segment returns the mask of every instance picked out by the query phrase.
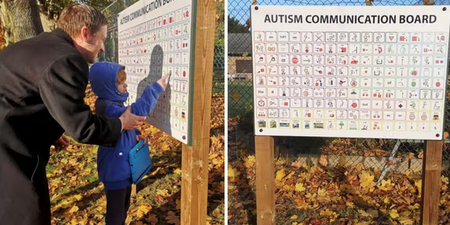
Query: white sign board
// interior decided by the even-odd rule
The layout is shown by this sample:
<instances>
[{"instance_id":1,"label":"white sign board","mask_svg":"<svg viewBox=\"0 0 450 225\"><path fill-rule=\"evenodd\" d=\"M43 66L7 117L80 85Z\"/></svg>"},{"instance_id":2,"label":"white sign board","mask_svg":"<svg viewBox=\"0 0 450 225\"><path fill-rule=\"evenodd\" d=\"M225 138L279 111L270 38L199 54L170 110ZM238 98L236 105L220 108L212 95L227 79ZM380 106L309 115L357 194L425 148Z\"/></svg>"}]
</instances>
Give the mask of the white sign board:
<instances>
[{"instance_id":1,"label":"white sign board","mask_svg":"<svg viewBox=\"0 0 450 225\"><path fill-rule=\"evenodd\" d=\"M448 59L448 44L450 21L450 8L442 6L395 6L391 7L325 6L252 6L251 10L253 55L255 131L255 135L375 138L442 140Z\"/></svg>"},{"instance_id":2,"label":"white sign board","mask_svg":"<svg viewBox=\"0 0 450 225\"><path fill-rule=\"evenodd\" d=\"M147 122L186 144L190 144L191 136L191 124L190 120L192 110L191 101L192 77L193 61L191 56L194 52L192 34L193 36L192 12L193 2L189 0L141 0L126 9L119 14L118 20L119 64L126 66L128 89L130 96L127 103L133 103L140 97L146 87L153 84L165 74L170 73L169 85L165 92L161 94L157 104L148 118Z\"/></svg>"}]
</instances>

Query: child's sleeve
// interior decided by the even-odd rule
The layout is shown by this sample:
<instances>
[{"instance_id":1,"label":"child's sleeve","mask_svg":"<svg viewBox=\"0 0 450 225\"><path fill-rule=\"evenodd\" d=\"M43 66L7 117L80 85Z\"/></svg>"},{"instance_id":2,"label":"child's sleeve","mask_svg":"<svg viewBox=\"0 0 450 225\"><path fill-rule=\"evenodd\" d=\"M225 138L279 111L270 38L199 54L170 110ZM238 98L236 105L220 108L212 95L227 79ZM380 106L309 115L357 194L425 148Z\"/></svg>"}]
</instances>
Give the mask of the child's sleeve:
<instances>
[{"instance_id":1,"label":"child's sleeve","mask_svg":"<svg viewBox=\"0 0 450 225\"><path fill-rule=\"evenodd\" d=\"M110 104L106 107L105 112L105 116L114 117L119 117L125 112L126 108L127 107L122 107L118 105L114 104Z\"/></svg>"},{"instance_id":2,"label":"child's sleeve","mask_svg":"<svg viewBox=\"0 0 450 225\"><path fill-rule=\"evenodd\" d=\"M136 102L131 105L131 112L136 115L141 116L148 116L155 106L159 97L159 96L163 91L162 87L157 83L154 83L153 85L146 87L142 95Z\"/></svg>"}]
</instances>

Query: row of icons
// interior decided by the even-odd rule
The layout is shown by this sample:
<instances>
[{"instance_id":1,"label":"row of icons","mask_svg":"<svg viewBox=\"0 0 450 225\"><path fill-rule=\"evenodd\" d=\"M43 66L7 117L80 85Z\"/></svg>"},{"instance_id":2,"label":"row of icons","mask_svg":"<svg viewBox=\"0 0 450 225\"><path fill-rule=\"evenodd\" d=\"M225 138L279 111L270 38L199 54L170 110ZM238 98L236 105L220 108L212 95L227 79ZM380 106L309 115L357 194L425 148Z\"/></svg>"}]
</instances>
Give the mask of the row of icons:
<instances>
[{"instance_id":1,"label":"row of icons","mask_svg":"<svg viewBox=\"0 0 450 225\"><path fill-rule=\"evenodd\" d=\"M302 98L304 99L296 98L256 98L256 107L273 108L303 108L308 109L313 108L324 109L322 108L333 109L377 109L394 110L392 109L401 110L406 110L407 108L413 110L442 110L442 101L437 101L431 102L420 100L424 102L412 102L408 106L406 100L383 100L351 99L320 99ZM417 101L419 99L414 99Z\"/></svg>"},{"instance_id":2,"label":"row of icons","mask_svg":"<svg viewBox=\"0 0 450 225\"><path fill-rule=\"evenodd\" d=\"M438 121L442 119L441 113L439 112L419 111L421 112L413 111L365 111L336 110L309 110L293 109L289 110L285 109L257 109L256 114L257 118L281 118L304 119L321 119L336 120L334 119L343 120L395 120L402 121L406 120L413 121Z\"/></svg>"},{"instance_id":3,"label":"row of icons","mask_svg":"<svg viewBox=\"0 0 450 225\"><path fill-rule=\"evenodd\" d=\"M445 84L443 79L417 78L409 78L409 79L400 77L394 78L369 78L333 77L310 77L288 76L256 76L256 86L275 86L314 87L318 88L323 87L358 87L369 88L371 87L380 88L437 88L442 89Z\"/></svg>"},{"instance_id":4,"label":"row of icons","mask_svg":"<svg viewBox=\"0 0 450 225\"><path fill-rule=\"evenodd\" d=\"M312 66L304 65L300 66L294 65L289 66L285 65L257 65L254 71L256 75L279 75L283 76L287 75L322 76L372 76L403 77L407 76L416 77L428 77L432 76L437 77L444 77L446 68L442 66L430 67L405 67L401 66L397 67L369 67L347 66Z\"/></svg>"},{"instance_id":5,"label":"row of icons","mask_svg":"<svg viewBox=\"0 0 450 225\"><path fill-rule=\"evenodd\" d=\"M400 54L429 54L427 55L436 54L444 54L446 51L446 44L426 44L422 45L416 44L402 44L398 45L394 44L353 44L343 43L339 44L333 43L301 43L255 43L255 53L290 53L313 54L360 54L367 55L371 54L382 55L387 54L391 55Z\"/></svg>"},{"instance_id":6,"label":"row of icons","mask_svg":"<svg viewBox=\"0 0 450 225\"><path fill-rule=\"evenodd\" d=\"M189 29L190 25L189 23L185 23L185 24L172 27L155 31L152 31L146 34L142 35L138 37L132 37L125 39L120 39L119 37L119 47L127 48L127 47L139 45L166 40L167 39L172 39L181 37L189 34Z\"/></svg>"},{"instance_id":7,"label":"row of icons","mask_svg":"<svg viewBox=\"0 0 450 225\"><path fill-rule=\"evenodd\" d=\"M416 43L420 42L431 43L443 43L447 42L448 33L408 33L386 32L311 32L307 31L303 32L282 32L268 31L264 32L256 31L253 34L254 40L258 42L352 42L359 43L357 42L370 43Z\"/></svg>"},{"instance_id":8,"label":"row of icons","mask_svg":"<svg viewBox=\"0 0 450 225\"><path fill-rule=\"evenodd\" d=\"M256 64L286 64L311 65L309 64L321 65L325 64L330 65L364 65L369 66L373 65L380 66L397 66L395 65L404 66L421 66L443 65L446 61L446 56L373 56L362 56L356 55L352 56L344 55L308 55L286 54L268 54L266 55L256 55Z\"/></svg>"},{"instance_id":9,"label":"row of icons","mask_svg":"<svg viewBox=\"0 0 450 225\"><path fill-rule=\"evenodd\" d=\"M134 46L132 47L127 48L119 47L119 54L127 56L143 55L150 54L154 54L153 49L154 51L155 47L159 46L163 49L162 50L164 53L172 51L178 51L182 50L189 49L190 45L189 44L190 41L189 38L184 38L182 39L178 39L156 43L145 45Z\"/></svg>"},{"instance_id":10,"label":"row of icons","mask_svg":"<svg viewBox=\"0 0 450 225\"><path fill-rule=\"evenodd\" d=\"M414 122L405 122L399 121L399 122L363 121L321 121L279 120L258 120L258 128L291 128L295 129L318 130L332 130L355 131L423 131L421 132L428 131L438 132L441 127L441 123L430 123L424 122L420 123Z\"/></svg>"}]
</instances>

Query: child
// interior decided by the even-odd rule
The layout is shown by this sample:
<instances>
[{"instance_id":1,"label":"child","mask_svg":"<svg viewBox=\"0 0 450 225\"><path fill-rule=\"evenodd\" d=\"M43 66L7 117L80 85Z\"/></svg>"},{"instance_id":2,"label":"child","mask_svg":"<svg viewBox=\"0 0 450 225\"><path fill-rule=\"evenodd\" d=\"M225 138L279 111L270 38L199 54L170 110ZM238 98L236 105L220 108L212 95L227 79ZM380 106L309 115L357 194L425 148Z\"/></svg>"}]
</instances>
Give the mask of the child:
<instances>
[{"instance_id":1,"label":"child","mask_svg":"<svg viewBox=\"0 0 450 225\"><path fill-rule=\"evenodd\" d=\"M128 159L129 150L140 140L145 140L137 129L131 130L123 130L121 135L114 147L99 146L97 155L98 171L100 180L104 183L107 200L106 225L118 225L124 224L130 203L130 197L132 181L131 175L131 171ZM124 103L128 97L126 79L126 74L123 66L112 62L97 62L91 66L89 77L93 92L98 96L95 106L95 111L97 115L113 117L119 117L126 109ZM147 116L156 105L158 97L166 89L166 81L168 74L155 83L145 88L142 96L131 105L131 112L136 115L141 116Z\"/></svg>"}]
</instances>

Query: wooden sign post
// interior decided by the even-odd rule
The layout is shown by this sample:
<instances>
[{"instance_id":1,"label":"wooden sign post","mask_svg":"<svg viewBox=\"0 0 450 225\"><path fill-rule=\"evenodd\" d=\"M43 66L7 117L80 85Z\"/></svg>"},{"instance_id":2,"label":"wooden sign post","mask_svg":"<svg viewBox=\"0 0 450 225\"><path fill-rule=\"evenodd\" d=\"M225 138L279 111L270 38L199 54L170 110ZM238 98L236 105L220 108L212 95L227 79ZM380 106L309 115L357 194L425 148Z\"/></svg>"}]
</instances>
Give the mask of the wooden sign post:
<instances>
[{"instance_id":1,"label":"wooden sign post","mask_svg":"<svg viewBox=\"0 0 450 225\"><path fill-rule=\"evenodd\" d=\"M170 74L168 80L169 86L159 98L155 107L147 118L147 122L183 143L182 152L181 225L205 225L207 212L209 149L214 50L215 28L215 14L216 2L211 0L166 0L162 1L140 0L121 12L118 19L119 53L119 63L125 65L130 81L129 89L130 93L129 103L134 102L141 94L147 86L152 84L166 74Z\"/></svg>"},{"instance_id":2,"label":"wooden sign post","mask_svg":"<svg viewBox=\"0 0 450 225\"><path fill-rule=\"evenodd\" d=\"M438 224L439 213L440 191L440 179L442 171L441 169L442 165L442 152L444 141L425 141L425 149L423 161L422 180L422 187L421 196L422 200L421 205L421 225L433 225Z\"/></svg>"},{"instance_id":3,"label":"wooden sign post","mask_svg":"<svg viewBox=\"0 0 450 225\"><path fill-rule=\"evenodd\" d=\"M212 0L197 0L196 19L196 25L195 50L195 59L194 70L192 129L192 145L190 146L183 144L182 153L182 179L181 202L181 225L205 225L207 214L208 180L208 173L210 129L211 107L213 69L214 49L215 27L215 11L216 3Z\"/></svg>"},{"instance_id":4,"label":"wooden sign post","mask_svg":"<svg viewBox=\"0 0 450 225\"><path fill-rule=\"evenodd\" d=\"M275 177L274 170L275 166L274 161L274 138L270 136L255 136L255 147L256 169L256 192L257 214L257 221L258 225L275 225L275 186L274 181Z\"/></svg>"}]
</instances>

